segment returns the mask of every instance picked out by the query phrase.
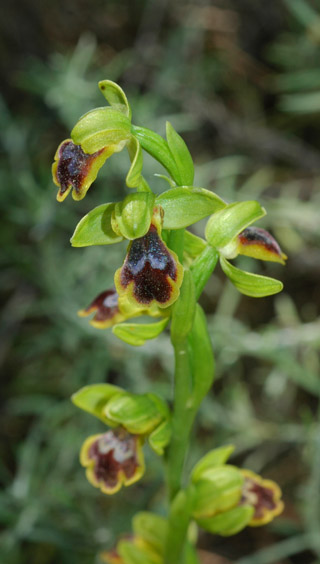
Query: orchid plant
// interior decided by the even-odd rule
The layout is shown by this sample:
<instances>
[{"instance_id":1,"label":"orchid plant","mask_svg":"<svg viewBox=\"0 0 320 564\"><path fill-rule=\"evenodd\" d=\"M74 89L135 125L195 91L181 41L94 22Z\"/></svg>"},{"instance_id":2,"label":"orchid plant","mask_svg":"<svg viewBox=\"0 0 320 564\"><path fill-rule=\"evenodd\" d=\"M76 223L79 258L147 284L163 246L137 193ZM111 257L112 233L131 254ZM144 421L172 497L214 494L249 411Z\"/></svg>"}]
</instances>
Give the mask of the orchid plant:
<instances>
[{"instance_id":1,"label":"orchid plant","mask_svg":"<svg viewBox=\"0 0 320 564\"><path fill-rule=\"evenodd\" d=\"M166 128L166 139L149 129L132 124L130 107L124 91L115 83L105 79L98 84L108 105L93 110L82 116L71 132L71 138L62 142L56 151L52 177L59 189L57 198L61 203L71 191L75 200L83 199L104 163L112 154L127 149L131 164L126 177L126 184L130 191L122 201L102 203L79 221L71 240L73 247L109 245L128 239L127 253L114 276L114 288L103 289L78 315L91 317L90 324L99 329L112 328L114 335L130 345L139 346L156 337L169 326L175 359L174 396L170 404L150 391L138 396L106 382L87 386L74 393L72 400L75 405L101 420L101 433L85 439L80 455L80 461L91 484L105 494L111 495L143 478L145 470L143 448L146 442L164 462L168 496L166 517L149 512L139 512L133 519L133 533L119 540L115 548L99 555L100 561L110 564L199 564L196 546L198 526L216 535L231 536L248 526L261 526L282 512L281 490L276 483L228 463L234 446L219 446L206 454L194 467L190 476L185 476L184 469L191 429L202 401L211 388L214 380L214 358L205 315L198 301L218 262L226 276L241 293L256 298L268 296L281 291L282 283L275 279L243 271L229 261L241 255L284 264L286 257L273 237L263 229L252 225L267 213L257 201L244 201L229 204L211 191L194 185L194 164L186 144L169 122ZM156 196L142 175L144 150L167 170L168 190ZM197 236L186 228L207 217L204 237Z\"/></svg>"}]
</instances>

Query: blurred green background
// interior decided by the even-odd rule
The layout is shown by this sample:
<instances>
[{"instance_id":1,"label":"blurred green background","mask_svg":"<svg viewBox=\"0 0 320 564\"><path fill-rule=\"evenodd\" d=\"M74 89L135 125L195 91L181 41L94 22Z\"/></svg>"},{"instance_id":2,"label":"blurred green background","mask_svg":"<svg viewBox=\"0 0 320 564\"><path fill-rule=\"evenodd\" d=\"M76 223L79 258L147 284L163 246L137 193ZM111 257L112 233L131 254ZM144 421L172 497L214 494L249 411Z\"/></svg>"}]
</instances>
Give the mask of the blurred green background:
<instances>
[{"instance_id":1,"label":"blurred green background","mask_svg":"<svg viewBox=\"0 0 320 564\"><path fill-rule=\"evenodd\" d=\"M125 247L71 249L68 241L79 218L102 201L120 200L125 195L124 177L129 163L124 152L110 159L85 199L77 204L69 197L62 205L55 201L56 190L51 179L51 164L56 147L82 113L104 103L96 83L105 77L120 82L132 103L134 124L150 127L163 135L166 118L183 135L196 162L196 185L212 189L228 201L257 198L269 212L260 225L271 231L289 257L287 267L245 259L237 262L252 271L266 273L284 280L285 292L272 298L256 300L239 295L219 271L213 276L201 301L208 315L217 364L216 385L203 404L190 453L190 464L213 446L231 442L237 446L233 461L276 480L284 491L286 512L269 527L246 530L230 540L201 534L199 547L240 564L315 564L320 562L320 422L319 418L320 272L320 7L316 0L213 0L171 0L78 1L14 0L4 6L0 24L0 75L3 86L0 111L1 167L1 326L0 355L2 383L1 439L0 564L96 564L98 551L111 547L119 533L130 530L130 518L140 507L162 512L165 506L161 464L156 456L147 451L147 472L143 480L112 498L104 496L87 482L78 461L79 448L87 436L102 429L101 424L72 405L68 397L84 384L109 381L137 392L156 391L170 399L173 359L167 334L137 350L117 340L109 331L98 331L75 314L98 293L112 285L113 273L122 261ZM144 174L158 192L168 186L152 173L164 172L147 157Z\"/></svg>"}]
</instances>

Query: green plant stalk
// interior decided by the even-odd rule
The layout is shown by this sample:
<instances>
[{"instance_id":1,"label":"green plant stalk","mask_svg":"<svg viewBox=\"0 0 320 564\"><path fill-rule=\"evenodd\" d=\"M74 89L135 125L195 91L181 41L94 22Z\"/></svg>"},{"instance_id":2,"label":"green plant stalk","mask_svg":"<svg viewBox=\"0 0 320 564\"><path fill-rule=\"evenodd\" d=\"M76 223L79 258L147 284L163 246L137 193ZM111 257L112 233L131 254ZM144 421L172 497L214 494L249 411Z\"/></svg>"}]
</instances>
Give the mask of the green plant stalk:
<instances>
[{"instance_id":1,"label":"green plant stalk","mask_svg":"<svg viewBox=\"0 0 320 564\"><path fill-rule=\"evenodd\" d=\"M191 372L187 338L174 346L175 360L175 378L174 401L172 420L172 436L167 455L167 477L169 500L170 505L182 486L184 464L189 444L189 437L193 422L195 413L190 404ZM184 562L181 560L185 542L189 519L177 519L175 514L172 514L171 507L170 512L171 516L170 520L172 525L169 529L167 548L166 564L177 564ZM173 560L173 553L175 560Z\"/></svg>"}]
</instances>

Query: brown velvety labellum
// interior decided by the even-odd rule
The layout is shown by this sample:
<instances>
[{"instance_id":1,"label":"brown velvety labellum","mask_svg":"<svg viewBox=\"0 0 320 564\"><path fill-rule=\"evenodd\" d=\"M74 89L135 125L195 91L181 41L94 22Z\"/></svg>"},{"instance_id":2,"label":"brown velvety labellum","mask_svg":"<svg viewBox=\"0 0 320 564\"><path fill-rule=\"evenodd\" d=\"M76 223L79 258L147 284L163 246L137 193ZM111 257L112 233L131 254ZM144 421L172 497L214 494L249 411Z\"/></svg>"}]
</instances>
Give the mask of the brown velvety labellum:
<instances>
[{"instance_id":1,"label":"brown velvety labellum","mask_svg":"<svg viewBox=\"0 0 320 564\"><path fill-rule=\"evenodd\" d=\"M245 482L243 496L241 501L244 503L248 502L255 508L255 512L252 519L262 519L266 512L272 511L278 506L274 498L275 493L272 489L259 484L252 479L248 478L245 478Z\"/></svg>"},{"instance_id":2,"label":"brown velvety labellum","mask_svg":"<svg viewBox=\"0 0 320 564\"><path fill-rule=\"evenodd\" d=\"M120 279L121 285L125 288L133 281L134 283L133 294L136 300L141 304L149 305L154 299L159 303L164 304L169 301L173 290L168 279L169 276L173 282L177 280L177 267L173 258L158 234L156 227L151 225L149 232L144 236L133 241L131 245L121 273Z\"/></svg>"},{"instance_id":3,"label":"brown velvety labellum","mask_svg":"<svg viewBox=\"0 0 320 564\"><path fill-rule=\"evenodd\" d=\"M80 193L83 184L89 172L91 166L94 161L104 150L104 148L92 154L86 154L82 149L80 145L76 145L71 141L67 141L61 145L59 152L59 159L56 174L57 180L60 186L60 195L62 195L72 186L77 193Z\"/></svg>"},{"instance_id":4,"label":"brown velvety labellum","mask_svg":"<svg viewBox=\"0 0 320 564\"><path fill-rule=\"evenodd\" d=\"M94 472L95 476L98 482L103 482L109 488L114 488L117 484L119 480L119 472L122 471L127 479L132 478L138 466L136 454L137 447L136 442L136 437L128 433L122 429L118 429L108 432L103 435L92 444L87 456L95 461Z\"/></svg>"},{"instance_id":5,"label":"brown velvety labellum","mask_svg":"<svg viewBox=\"0 0 320 564\"><path fill-rule=\"evenodd\" d=\"M252 245L256 245L264 247L268 251L276 254L281 257L282 253L280 247L274 238L265 230L261 228L253 227L249 227L242 231L239 235L239 241L243 247Z\"/></svg>"},{"instance_id":6,"label":"brown velvety labellum","mask_svg":"<svg viewBox=\"0 0 320 564\"><path fill-rule=\"evenodd\" d=\"M84 312L89 314L92 312L96 311L94 318L95 321L103 322L107 320L112 319L115 315L119 313L118 300L118 295L115 290L111 289L100 293L84 311Z\"/></svg>"}]
</instances>

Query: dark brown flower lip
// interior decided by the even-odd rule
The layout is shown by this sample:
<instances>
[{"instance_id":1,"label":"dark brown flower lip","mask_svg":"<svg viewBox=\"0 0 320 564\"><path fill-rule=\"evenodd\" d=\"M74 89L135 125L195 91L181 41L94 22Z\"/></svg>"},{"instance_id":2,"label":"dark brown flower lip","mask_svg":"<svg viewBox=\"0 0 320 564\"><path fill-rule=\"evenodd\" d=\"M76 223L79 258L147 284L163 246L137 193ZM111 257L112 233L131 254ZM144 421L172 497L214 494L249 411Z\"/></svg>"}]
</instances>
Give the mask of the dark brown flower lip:
<instances>
[{"instance_id":1,"label":"dark brown flower lip","mask_svg":"<svg viewBox=\"0 0 320 564\"><path fill-rule=\"evenodd\" d=\"M91 436L85 442L81 450L80 458L82 465L87 468L87 477L92 485L99 487L104 493L113 494L121 488L122 484L129 485L139 479L143 473L144 467L141 446L141 438L131 434L121 427L110 430L103 434Z\"/></svg>"},{"instance_id":2,"label":"dark brown flower lip","mask_svg":"<svg viewBox=\"0 0 320 564\"><path fill-rule=\"evenodd\" d=\"M282 251L279 245L272 235L267 231L258 227L252 226L246 228L238 235L239 249L240 254L251 256L255 258L260 258L263 260L268 260L278 262L284 264L287 257Z\"/></svg>"},{"instance_id":3,"label":"dark brown flower lip","mask_svg":"<svg viewBox=\"0 0 320 564\"><path fill-rule=\"evenodd\" d=\"M109 289L102 292L91 302L89 306L78 312L79 317L85 317L95 312L95 314L90 323L94 326L100 328L106 328L123 320L124 316L120 312L118 300L119 296L115 289Z\"/></svg>"},{"instance_id":4,"label":"dark brown flower lip","mask_svg":"<svg viewBox=\"0 0 320 564\"><path fill-rule=\"evenodd\" d=\"M59 188L57 199L62 202L71 190L73 190L73 197L79 200L84 197L88 189L96 177L99 169L105 161L108 155L108 147L104 148L92 154L88 154L84 152L80 145L76 145L72 140L65 140L58 148L53 166L53 177L56 184Z\"/></svg>"},{"instance_id":5,"label":"dark brown flower lip","mask_svg":"<svg viewBox=\"0 0 320 564\"><path fill-rule=\"evenodd\" d=\"M115 279L117 289L124 293L128 288L134 301L141 305L148 306L155 302L161 307L166 307L171 304L178 294L182 279L182 268L175 254L169 250L161 239L155 225L151 224L149 231L146 235L133 241L130 245L123 267L117 271Z\"/></svg>"},{"instance_id":6,"label":"dark brown flower lip","mask_svg":"<svg viewBox=\"0 0 320 564\"><path fill-rule=\"evenodd\" d=\"M281 491L278 485L271 480L264 479L255 473L248 470L243 470L241 471L244 476L244 482L240 504L245 505L251 505L254 509L254 513L249 525L253 526L257 526L265 524L271 521L276 516L282 512L284 506L281 497Z\"/></svg>"}]
</instances>

